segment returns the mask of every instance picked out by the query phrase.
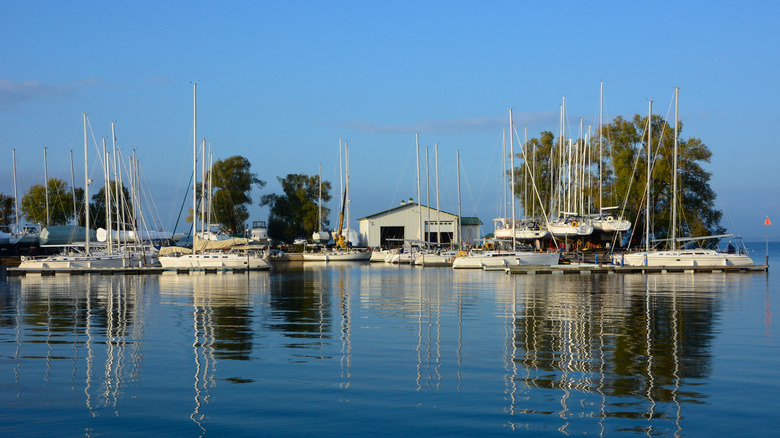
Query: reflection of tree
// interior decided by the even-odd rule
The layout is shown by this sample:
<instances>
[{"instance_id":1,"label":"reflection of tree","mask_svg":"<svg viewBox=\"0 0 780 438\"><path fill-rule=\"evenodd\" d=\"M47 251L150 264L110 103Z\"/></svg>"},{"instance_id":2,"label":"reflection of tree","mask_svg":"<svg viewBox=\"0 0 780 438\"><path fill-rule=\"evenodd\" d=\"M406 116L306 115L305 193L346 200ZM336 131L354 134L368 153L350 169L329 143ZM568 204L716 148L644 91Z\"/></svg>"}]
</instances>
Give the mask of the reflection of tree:
<instances>
[{"instance_id":1,"label":"reflection of tree","mask_svg":"<svg viewBox=\"0 0 780 438\"><path fill-rule=\"evenodd\" d=\"M218 359L249 360L252 347L253 332L251 327L252 315L251 308L246 306L240 307L217 306L211 308L211 319L214 325L213 326L214 341L213 346L215 350L214 354Z\"/></svg>"},{"instance_id":2,"label":"reflection of tree","mask_svg":"<svg viewBox=\"0 0 780 438\"><path fill-rule=\"evenodd\" d=\"M595 277L588 280L576 279L576 290L552 290L546 287L536 287L528 291L525 305L515 314L513 339L517 350L514 360L530 372L523 378L529 386L545 389L584 391L582 397L595 392L615 399L612 412L604 415L625 418L639 418L663 415L674 417L673 413L654 408L659 403L678 404L679 398L702 399L702 395L690 391L679 393L680 381L687 379L699 379L711 373L713 327L719 310L718 302L707 295L676 294L674 284L660 282L657 286L647 287L628 284L624 292L613 284L601 284L602 278ZM535 282L550 281L549 286L559 288L566 282L550 279L535 278Z\"/></svg>"},{"instance_id":3,"label":"reflection of tree","mask_svg":"<svg viewBox=\"0 0 780 438\"><path fill-rule=\"evenodd\" d=\"M272 311L272 316L267 327L282 332L286 337L302 339L288 346L293 347L302 347L305 339L322 339L331 337L332 318L329 300L330 294L323 294L323 271L301 271L286 273L282 276L276 276L270 285L270 304Z\"/></svg>"}]
</instances>

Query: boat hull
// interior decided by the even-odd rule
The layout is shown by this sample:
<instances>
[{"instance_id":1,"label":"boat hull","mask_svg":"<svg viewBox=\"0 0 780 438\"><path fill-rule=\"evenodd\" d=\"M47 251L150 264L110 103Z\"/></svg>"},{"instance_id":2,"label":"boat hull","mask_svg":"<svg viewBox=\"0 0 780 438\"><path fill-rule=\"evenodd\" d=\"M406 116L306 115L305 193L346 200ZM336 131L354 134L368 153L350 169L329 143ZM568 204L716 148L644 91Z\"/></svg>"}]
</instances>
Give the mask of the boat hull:
<instances>
[{"instance_id":1,"label":"boat hull","mask_svg":"<svg viewBox=\"0 0 780 438\"><path fill-rule=\"evenodd\" d=\"M318 262L334 262L347 261L351 262L360 261L369 261L373 253L365 251L351 251L349 252L332 252L310 253L303 253L303 261Z\"/></svg>"},{"instance_id":2,"label":"boat hull","mask_svg":"<svg viewBox=\"0 0 780 438\"><path fill-rule=\"evenodd\" d=\"M696 266L750 266L754 264L752 259L745 254L733 253L724 253L711 250L700 250L653 251L623 254L614 256L612 261L616 264L626 266L642 266L659 267L668 266L673 267Z\"/></svg>"},{"instance_id":3,"label":"boat hull","mask_svg":"<svg viewBox=\"0 0 780 438\"><path fill-rule=\"evenodd\" d=\"M203 253L198 254L164 255L159 256L159 261L162 267L167 270L233 270L237 269L250 270L267 270L271 269L270 263L266 260L256 255L246 255L238 253L219 253L215 254Z\"/></svg>"},{"instance_id":4,"label":"boat hull","mask_svg":"<svg viewBox=\"0 0 780 438\"><path fill-rule=\"evenodd\" d=\"M455 269L478 269L528 265L548 266L557 265L559 260L559 253L533 252L526 252L486 253L482 255L468 255L461 257L456 257L451 265Z\"/></svg>"}]
</instances>

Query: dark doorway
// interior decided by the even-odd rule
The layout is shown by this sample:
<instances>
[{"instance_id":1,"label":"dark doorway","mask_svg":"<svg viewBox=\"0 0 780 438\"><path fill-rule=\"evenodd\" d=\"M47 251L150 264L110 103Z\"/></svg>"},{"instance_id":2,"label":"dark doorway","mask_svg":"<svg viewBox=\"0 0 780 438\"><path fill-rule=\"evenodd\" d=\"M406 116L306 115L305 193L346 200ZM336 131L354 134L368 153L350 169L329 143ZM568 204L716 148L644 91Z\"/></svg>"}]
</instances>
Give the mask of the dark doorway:
<instances>
[{"instance_id":1,"label":"dark doorway","mask_svg":"<svg viewBox=\"0 0 780 438\"><path fill-rule=\"evenodd\" d=\"M397 248L403 246L403 239L405 238L403 226L397 226L393 227L389 226L381 226L380 229L380 246L383 248Z\"/></svg>"}]
</instances>

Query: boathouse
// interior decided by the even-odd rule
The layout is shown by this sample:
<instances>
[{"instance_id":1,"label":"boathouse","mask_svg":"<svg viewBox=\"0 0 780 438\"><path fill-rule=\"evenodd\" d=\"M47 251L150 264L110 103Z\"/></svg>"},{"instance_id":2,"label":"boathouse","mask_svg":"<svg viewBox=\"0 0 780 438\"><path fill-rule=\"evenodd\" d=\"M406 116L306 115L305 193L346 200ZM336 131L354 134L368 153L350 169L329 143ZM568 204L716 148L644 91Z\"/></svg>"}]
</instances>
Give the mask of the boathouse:
<instances>
[{"instance_id":1,"label":"boathouse","mask_svg":"<svg viewBox=\"0 0 780 438\"><path fill-rule=\"evenodd\" d=\"M480 227L483 223L476 217L462 217L458 227L458 216L451 213L424 206L410 200L402 202L400 206L358 219L360 246L388 248L401 247L405 241L421 241L437 243L444 245L456 244L460 241L465 245L479 245Z\"/></svg>"}]
</instances>

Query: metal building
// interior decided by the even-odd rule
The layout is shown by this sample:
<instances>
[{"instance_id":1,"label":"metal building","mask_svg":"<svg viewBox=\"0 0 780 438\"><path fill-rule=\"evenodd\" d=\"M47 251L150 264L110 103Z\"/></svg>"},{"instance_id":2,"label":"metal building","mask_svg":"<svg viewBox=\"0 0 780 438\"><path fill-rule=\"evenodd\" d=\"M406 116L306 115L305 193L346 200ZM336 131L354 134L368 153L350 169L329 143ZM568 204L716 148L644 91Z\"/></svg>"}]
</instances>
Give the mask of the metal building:
<instances>
[{"instance_id":1,"label":"metal building","mask_svg":"<svg viewBox=\"0 0 780 438\"><path fill-rule=\"evenodd\" d=\"M460 241L465 245L478 245L480 236L479 231L482 222L476 217L462 217L458 227L458 216L444 211L440 211L415 203L403 201L400 206L358 219L360 234L360 246L391 248L402 246L404 240L410 240L430 242L434 243L439 242L443 245L456 244Z\"/></svg>"}]
</instances>

